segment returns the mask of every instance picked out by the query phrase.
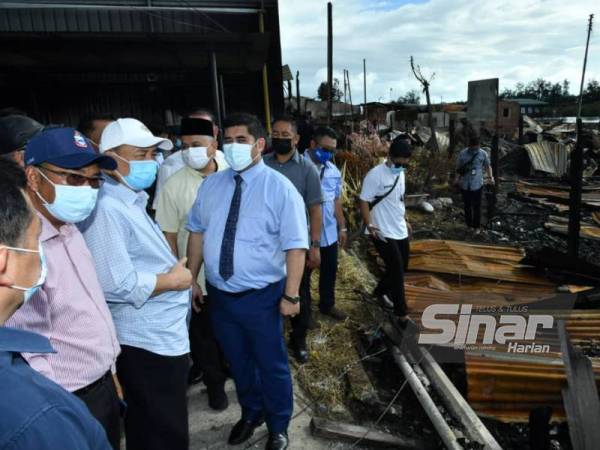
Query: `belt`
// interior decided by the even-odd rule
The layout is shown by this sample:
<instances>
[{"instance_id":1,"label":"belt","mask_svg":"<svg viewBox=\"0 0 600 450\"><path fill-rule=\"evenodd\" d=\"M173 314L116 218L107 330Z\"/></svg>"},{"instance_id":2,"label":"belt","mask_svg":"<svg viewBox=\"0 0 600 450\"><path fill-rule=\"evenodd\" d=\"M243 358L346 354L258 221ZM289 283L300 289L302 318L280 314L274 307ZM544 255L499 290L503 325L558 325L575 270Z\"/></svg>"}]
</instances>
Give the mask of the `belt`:
<instances>
[{"instance_id":1,"label":"belt","mask_svg":"<svg viewBox=\"0 0 600 450\"><path fill-rule=\"evenodd\" d=\"M267 289L275 284L279 283L281 280L280 281L273 283L270 284L260 289L251 289L239 292L230 292L221 290L215 287L209 283L205 283L212 288L218 291L227 296L229 296L235 298L239 298L244 297L256 292L262 291Z\"/></svg>"},{"instance_id":2,"label":"belt","mask_svg":"<svg viewBox=\"0 0 600 450\"><path fill-rule=\"evenodd\" d=\"M86 386L73 392L73 394L78 395L83 395L89 392L98 386L105 382L110 378L112 378L112 374L110 370L109 371L97 380Z\"/></svg>"}]
</instances>

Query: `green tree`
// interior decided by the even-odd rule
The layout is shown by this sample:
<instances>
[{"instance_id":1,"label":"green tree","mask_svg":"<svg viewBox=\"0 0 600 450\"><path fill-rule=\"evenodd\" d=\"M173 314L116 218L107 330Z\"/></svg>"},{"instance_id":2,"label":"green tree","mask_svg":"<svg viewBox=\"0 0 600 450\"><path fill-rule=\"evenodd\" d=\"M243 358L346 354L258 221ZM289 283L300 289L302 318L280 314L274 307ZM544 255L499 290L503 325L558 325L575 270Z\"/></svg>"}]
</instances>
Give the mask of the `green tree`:
<instances>
[{"instance_id":1,"label":"green tree","mask_svg":"<svg viewBox=\"0 0 600 450\"><path fill-rule=\"evenodd\" d=\"M407 91L404 96L400 96L397 101L398 103L403 104L420 104L420 93L417 89L414 89Z\"/></svg>"}]
</instances>

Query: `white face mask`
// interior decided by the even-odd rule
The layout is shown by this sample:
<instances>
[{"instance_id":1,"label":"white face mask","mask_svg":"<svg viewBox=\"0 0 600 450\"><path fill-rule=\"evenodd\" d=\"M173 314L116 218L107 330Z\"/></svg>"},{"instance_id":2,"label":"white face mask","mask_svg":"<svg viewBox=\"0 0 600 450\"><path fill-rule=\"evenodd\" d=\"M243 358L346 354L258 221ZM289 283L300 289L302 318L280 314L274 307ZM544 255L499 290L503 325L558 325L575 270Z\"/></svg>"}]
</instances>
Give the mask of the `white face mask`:
<instances>
[{"instance_id":1,"label":"white face mask","mask_svg":"<svg viewBox=\"0 0 600 450\"><path fill-rule=\"evenodd\" d=\"M208 149L207 147L191 147L182 151L182 157L184 161L187 165L193 169L201 169L205 168L212 158L207 155Z\"/></svg>"},{"instance_id":2,"label":"white face mask","mask_svg":"<svg viewBox=\"0 0 600 450\"><path fill-rule=\"evenodd\" d=\"M228 144L224 144L223 149L226 161L233 170L239 172L249 167L254 161L251 154L254 145L234 142Z\"/></svg>"}]
</instances>

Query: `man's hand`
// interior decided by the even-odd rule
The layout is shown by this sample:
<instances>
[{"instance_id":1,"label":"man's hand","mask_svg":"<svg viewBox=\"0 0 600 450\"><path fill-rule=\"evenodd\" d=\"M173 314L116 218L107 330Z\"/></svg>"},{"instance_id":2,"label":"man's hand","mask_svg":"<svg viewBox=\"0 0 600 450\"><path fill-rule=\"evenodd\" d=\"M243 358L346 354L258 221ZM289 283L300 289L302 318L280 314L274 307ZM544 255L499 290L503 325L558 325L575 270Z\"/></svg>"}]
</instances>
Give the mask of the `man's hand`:
<instances>
[{"instance_id":1,"label":"man's hand","mask_svg":"<svg viewBox=\"0 0 600 450\"><path fill-rule=\"evenodd\" d=\"M202 310L202 306L204 305L204 294L201 288L196 281L192 285L192 307L195 312L198 313Z\"/></svg>"},{"instance_id":2,"label":"man's hand","mask_svg":"<svg viewBox=\"0 0 600 450\"><path fill-rule=\"evenodd\" d=\"M370 234L377 239L384 240L380 233L381 233L380 229L376 226L374 224L370 224L366 226Z\"/></svg>"},{"instance_id":3,"label":"man's hand","mask_svg":"<svg viewBox=\"0 0 600 450\"><path fill-rule=\"evenodd\" d=\"M296 316L300 311L300 303L295 304L283 298L282 298L280 302L280 313L285 317L289 316L292 317Z\"/></svg>"},{"instance_id":4,"label":"man's hand","mask_svg":"<svg viewBox=\"0 0 600 450\"><path fill-rule=\"evenodd\" d=\"M412 240L413 235L413 231L412 226L407 220L406 222L407 229L408 233L408 236L409 240Z\"/></svg>"},{"instance_id":5,"label":"man's hand","mask_svg":"<svg viewBox=\"0 0 600 450\"><path fill-rule=\"evenodd\" d=\"M492 176L490 177L489 177L487 181L489 185L495 185L495 180L493 176Z\"/></svg>"},{"instance_id":6,"label":"man's hand","mask_svg":"<svg viewBox=\"0 0 600 450\"><path fill-rule=\"evenodd\" d=\"M321 260L320 255L320 248L316 247L311 247L308 252L307 265L308 269L314 269L319 267L320 265Z\"/></svg>"},{"instance_id":7,"label":"man's hand","mask_svg":"<svg viewBox=\"0 0 600 450\"><path fill-rule=\"evenodd\" d=\"M192 275L190 271L186 266L187 261L187 257L183 257L175 264L167 274L168 275L172 290L184 290L190 288L192 281Z\"/></svg>"},{"instance_id":8,"label":"man's hand","mask_svg":"<svg viewBox=\"0 0 600 450\"><path fill-rule=\"evenodd\" d=\"M344 229L343 229L339 231L339 233L338 242L341 248L345 248L345 247L347 243L347 231Z\"/></svg>"},{"instance_id":9,"label":"man's hand","mask_svg":"<svg viewBox=\"0 0 600 450\"><path fill-rule=\"evenodd\" d=\"M123 400L124 398L122 387L116 374L117 373L113 373L112 375L116 391L118 396L120 400Z\"/></svg>"}]
</instances>

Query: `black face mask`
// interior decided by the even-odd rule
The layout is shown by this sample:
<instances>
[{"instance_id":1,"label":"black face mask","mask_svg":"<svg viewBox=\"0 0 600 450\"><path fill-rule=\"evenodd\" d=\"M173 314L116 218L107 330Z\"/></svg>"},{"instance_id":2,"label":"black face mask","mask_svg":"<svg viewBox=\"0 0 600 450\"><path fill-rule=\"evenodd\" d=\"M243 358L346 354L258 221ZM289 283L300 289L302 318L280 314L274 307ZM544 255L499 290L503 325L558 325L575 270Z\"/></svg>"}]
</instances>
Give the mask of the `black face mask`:
<instances>
[{"instance_id":1,"label":"black face mask","mask_svg":"<svg viewBox=\"0 0 600 450\"><path fill-rule=\"evenodd\" d=\"M273 151L278 154L287 154L291 152L293 148L291 139L279 138L271 138L272 147Z\"/></svg>"}]
</instances>

